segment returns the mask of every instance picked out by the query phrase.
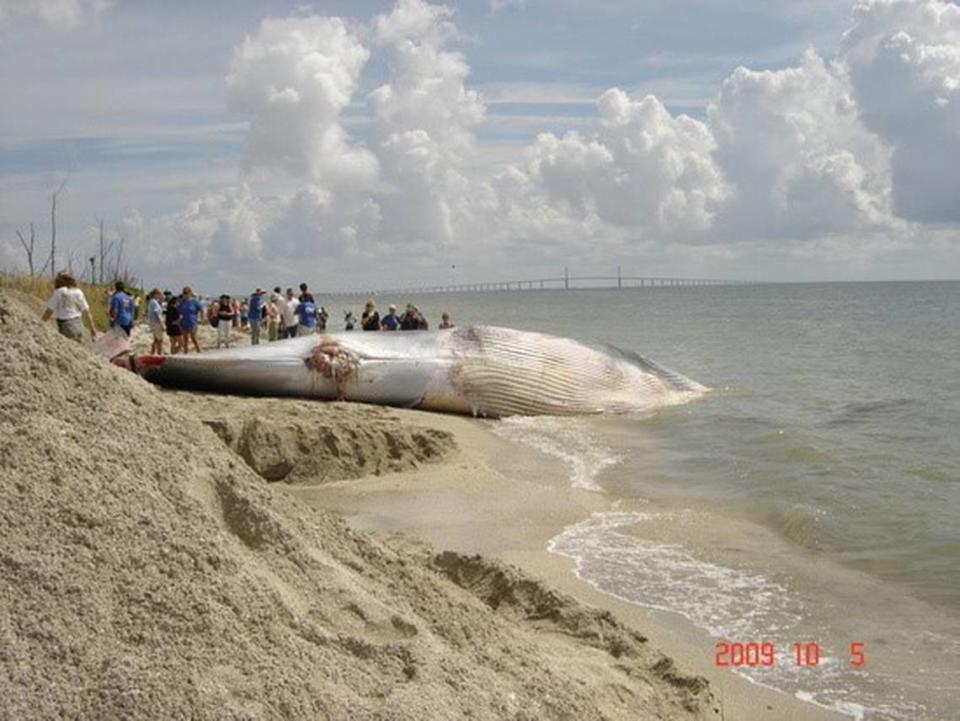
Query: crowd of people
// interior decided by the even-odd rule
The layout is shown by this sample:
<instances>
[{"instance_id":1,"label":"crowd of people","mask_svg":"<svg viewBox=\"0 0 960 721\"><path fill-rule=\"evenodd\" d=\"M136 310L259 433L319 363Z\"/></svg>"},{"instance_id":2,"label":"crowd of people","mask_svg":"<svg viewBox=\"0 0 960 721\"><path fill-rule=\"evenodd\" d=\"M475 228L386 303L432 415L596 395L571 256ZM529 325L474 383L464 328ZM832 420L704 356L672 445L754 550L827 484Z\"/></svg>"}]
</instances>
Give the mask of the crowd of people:
<instances>
[{"instance_id":1,"label":"crowd of people","mask_svg":"<svg viewBox=\"0 0 960 721\"><path fill-rule=\"evenodd\" d=\"M258 287L249 297L236 297L225 293L215 298L196 295L188 285L178 294L153 288L148 294L145 321L151 335L151 354L164 353L164 337L169 338L170 354L199 352L198 328L205 324L217 330L217 348L229 348L233 330L249 332L251 344L257 345L265 335L268 342L326 331L329 319L326 309L317 303L306 283L301 283L297 294L291 287L283 291L277 285L270 294ZM86 322L94 339L97 332L87 301L72 275L61 273L56 276L54 292L49 301L43 319L55 315L61 334L79 340L82 336L82 320ZM430 329L428 321L415 305L409 303L401 315L396 305L390 304L382 317L373 298L365 303L359 324L362 331L409 331ZM108 299L109 324L129 336L139 316L141 299L129 293L122 282L118 281ZM354 330L357 324L353 312L345 312L344 330ZM448 312L441 314L440 330L455 327Z\"/></svg>"}]
</instances>

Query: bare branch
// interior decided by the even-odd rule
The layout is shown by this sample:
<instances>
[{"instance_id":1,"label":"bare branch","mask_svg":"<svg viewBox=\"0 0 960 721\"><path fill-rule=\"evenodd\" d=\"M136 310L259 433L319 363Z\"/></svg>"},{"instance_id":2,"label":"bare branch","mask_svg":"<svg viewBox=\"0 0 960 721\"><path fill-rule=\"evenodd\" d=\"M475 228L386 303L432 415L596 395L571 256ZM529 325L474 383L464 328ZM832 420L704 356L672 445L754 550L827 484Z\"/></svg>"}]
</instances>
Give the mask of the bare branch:
<instances>
[{"instance_id":1,"label":"bare branch","mask_svg":"<svg viewBox=\"0 0 960 721\"><path fill-rule=\"evenodd\" d=\"M55 275L56 271L56 209L58 196L62 192L68 181L70 176L69 168L61 183L55 192L51 195L51 244L50 255L51 275Z\"/></svg>"},{"instance_id":2,"label":"bare branch","mask_svg":"<svg viewBox=\"0 0 960 721\"><path fill-rule=\"evenodd\" d=\"M104 279L104 264L105 260L104 239L104 222L102 218L98 219L99 231L99 259L100 263L99 278L99 283L103 285Z\"/></svg>"},{"instance_id":3,"label":"bare branch","mask_svg":"<svg viewBox=\"0 0 960 721\"><path fill-rule=\"evenodd\" d=\"M74 264L77 259L77 249L71 249L67 255L67 269L69 273L74 274Z\"/></svg>"},{"instance_id":4,"label":"bare branch","mask_svg":"<svg viewBox=\"0 0 960 721\"><path fill-rule=\"evenodd\" d=\"M46 271L47 267L51 264L52 256L48 254L44 263L44 264L39 271L37 275L43 275Z\"/></svg>"}]
</instances>

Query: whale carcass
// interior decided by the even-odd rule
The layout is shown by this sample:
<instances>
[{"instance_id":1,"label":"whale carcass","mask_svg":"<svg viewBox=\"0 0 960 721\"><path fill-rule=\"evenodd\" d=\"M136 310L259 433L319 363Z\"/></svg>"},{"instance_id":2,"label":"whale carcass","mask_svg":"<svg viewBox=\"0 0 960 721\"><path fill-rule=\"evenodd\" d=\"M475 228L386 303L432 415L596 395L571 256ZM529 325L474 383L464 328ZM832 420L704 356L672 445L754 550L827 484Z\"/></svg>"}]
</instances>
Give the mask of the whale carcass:
<instances>
[{"instance_id":1,"label":"whale carcass","mask_svg":"<svg viewBox=\"0 0 960 721\"><path fill-rule=\"evenodd\" d=\"M150 382L172 388L253 395L310 397L329 400L344 400L489 417L517 415L558 415L645 411L690 400L706 391L702 385L630 352L591 346L566 338L489 326L477 326L436 332L354 332L305 336L271 343L191 355L133 356L132 367Z\"/></svg>"}]
</instances>

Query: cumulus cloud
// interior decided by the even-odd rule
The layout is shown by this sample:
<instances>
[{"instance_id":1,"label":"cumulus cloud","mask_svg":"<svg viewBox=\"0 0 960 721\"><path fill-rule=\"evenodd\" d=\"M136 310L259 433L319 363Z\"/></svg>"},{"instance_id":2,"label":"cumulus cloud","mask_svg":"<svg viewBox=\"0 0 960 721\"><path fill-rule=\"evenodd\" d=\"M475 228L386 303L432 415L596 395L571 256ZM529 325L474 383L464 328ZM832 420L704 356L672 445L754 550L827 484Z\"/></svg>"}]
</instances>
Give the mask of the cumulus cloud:
<instances>
[{"instance_id":1,"label":"cumulus cloud","mask_svg":"<svg viewBox=\"0 0 960 721\"><path fill-rule=\"evenodd\" d=\"M341 19L315 16L264 20L254 36L246 38L235 54L227 79L228 99L232 109L252 116L248 145L247 167L279 168L307 181L339 186L371 187L377 175L376 157L353 143L341 124L341 114L355 92L360 74L369 57L369 52Z\"/></svg>"},{"instance_id":2,"label":"cumulus cloud","mask_svg":"<svg viewBox=\"0 0 960 721\"><path fill-rule=\"evenodd\" d=\"M474 127L483 120L484 106L478 94L464 87L469 70L463 56L446 46L458 36L450 9L416 0L400 0L392 11L374 18L369 34L386 63L387 80L365 98L377 122L366 146L352 140L343 127L342 111L356 96L361 72L371 53L354 30L340 19L313 16L264 21L236 52L227 81L231 108L252 116L246 165L248 170L269 169L279 174L280 183L259 182L260 189L278 186L289 190L257 195L249 184L208 194L184 211L153 226L150 236L162 245L173 238L188 239L190 261L201 262L212 257L245 258L268 264L276 257L299 257L311 264L343 259L360 265L379 262L403 248L407 256L436 261L438 253L468 239L492 203L490 187L467 174L465 166L475 149Z\"/></svg>"},{"instance_id":3,"label":"cumulus cloud","mask_svg":"<svg viewBox=\"0 0 960 721\"><path fill-rule=\"evenodd\" d=\"M485 109L478 93L465 88L469 67L461 54L447 48L458 33L451 20L452 10L445 6L431 5L421 0L400 0L391 12L377 17L374 24L376 42L385 54L389 70L389 81L368 94L367 100L378 122L378 153L383 169L383 184L378 201L382 206L387 228L401 242L423 242L442 247L451 245L473 223L475 202L483 196L474 179L467 176L465 166L475 150L474 128L483 121Z\"/></svg>"},{"instance_id":4,"label":"cumulus cloud","mask_svg":"<svg viewBox=\"0 0 960 721\"><path fill-rule=\"evenodd\" d=\"M35 20L52 25L71 25L77 23L85 17L101 12L114 4L113 0L0 0L0 24L15 18L22 18Z\"/></svg>"},{"instance_id":5,"label":"cumulus cloud","mask_svg":"<svg viewBox=\"0 0 960 721\"><path fill-rule=\"evenodd\" d=\"M472 129L484 119L485 109L478 92L466 89L465 82L470 70L462 54L447 49L448 42L457 37L456 27L450 20L452 12L447 6L434 6L420 0L400 0L391 13L379 16L375 22L376 40L386 50L390 73L390 81L371 92L368 101L386 134L410 131L423 131L445 155L455 160L458 153L471 151L474 139Z\"/></svg>"},{"instance_id":6,"label":"cumulus cloud","mask_svg":"<svg viewBox=\"0 0 960 721\"><path fill-rule=\"evenodd\" d=\"M153 240L148 246L146 262L152 267L204 267L216 274L219 269L244 261L260 258L263 247L261 229L271 210L268 204L256 197L246 184L208 193L190 203L181 211L154 221L145 231Z\"/></svg>"},{"instance_id":7,"label":"cumulus cloud","mask_svg":"<svg viewBox=\"0 0 960 721\"><path fill-rule=\"evenodd\" d=\"M469 64L455 46L460 38L451 8L418 0L402 0L364 28L336 18L309 16L265 21L236 51L227 79L230 106L251 118L245 184L210 192L179 213L145 225L144 234L156 242L155 262L217 267L229 262L288 271L291 261L318 270L331 262L363 272L395 264L412 272L449 267L445 260L464 255L492 270L557 257L608 264L610 257L652 257L664 253L687 264L737 261L745 252L755 257L806 258L816 254L842 259L903 250L891 237L917 243L916 223L960 220L955 195L960 183L957 7L934 0L887 0L861 3L838 56L826 60L810 49L795 66L772 71L737 68L721 85L702 120L671 112L656 96L635 96L614 87L600 95L589 130L541 134L511 163L492 172L478 157L476 130L486 121L483 98L469 87ZM370 122L358 141L345 130L343 110L366 102ZM369 59L384 76L379 86L359 97Z\"/></svg>"},{"instance_id":8,"label":"cumulus cloud","mask_svg":"<svg viewBox=\"0 0 960 721\"><path fill-rule=\"evenodd\" d=\"M895 209L900 216L923 222L955 222L960 220L960 204L956 201L960 182L960 5L936 0L863 0L856 5L853 27L843 36L842 59L848 69L856 102L865 124L892 147L893 194Z\"/></svg>"},{"instance_id":9,"label":"cumulus cloud","mask_svg":"<svg viewBox=\"0 0 960 721\"><path fill-rule=\"evenodd\" d=\"M728 190L712 157L715 144L709 129L702 123L684 115L673 117L656 97L650 95L636 101L618 88L605 91L598 101L599 122L597 132L588 139L573 131L560 138L548 133L540 135L530 151L532 176L541 183L550 200L567 204L580 214L596 213L601 220L619 226L649 227L668 233L678 230L702 230L710 227L715 210L727 195Z\"/></svg>"},{"instance_id":10,"label":"cumulus cloud","mask_svg":"<svg viewBox=\"0 0 960 721\"><path fill-rule=\"evenodd\" d=\"M736 192L720 215L718 225L730 237L807 238L821 234L881 226L890 222L889 152L876 136L864 127L850 93L849 82L841 67L825 63L814 51L807 51L802 65L777 71L752 71L740 66L724 82L708 113L709 125L718 146L714 157Z\"/></svg>"}]
</instances>

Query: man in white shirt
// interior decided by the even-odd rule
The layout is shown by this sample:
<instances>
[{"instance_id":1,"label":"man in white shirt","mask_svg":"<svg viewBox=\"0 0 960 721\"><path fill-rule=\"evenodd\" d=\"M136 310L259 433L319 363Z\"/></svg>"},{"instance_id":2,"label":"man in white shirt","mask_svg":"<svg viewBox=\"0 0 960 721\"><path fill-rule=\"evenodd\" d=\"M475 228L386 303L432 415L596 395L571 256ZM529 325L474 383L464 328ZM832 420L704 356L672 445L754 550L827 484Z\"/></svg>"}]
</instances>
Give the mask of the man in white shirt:
<instances>
[{"instance_id":1,"label":"man in white shirt","mask_svg":"<svg viewBox=\"0 0 960 721\"><path fill-rule=\"evenodd\" d=\"M299 320L297 316L297 309L299 305L299 301L294 295L293 288L286 288L286 299L281 304L281 308L284 331L288 338L296 337Z\"/></svg>"},{"instance_id":2,"label":"man in white shirt","mask_svg":"<svg viewBox=\"0 0 960 721\"><path fill-rule=\"evenodd\" d=\"M91 333L91 338L96 338L96 330L88 303L81 289L76 286L76 281L72 275L62 271L55 278L55 289L42 316L42 320L46 322L52 315L56 318L59 332L63 335L74 340L80 340L82 336L82 329L81 318L85 320Z\"/></svg>"}]
</instances>

